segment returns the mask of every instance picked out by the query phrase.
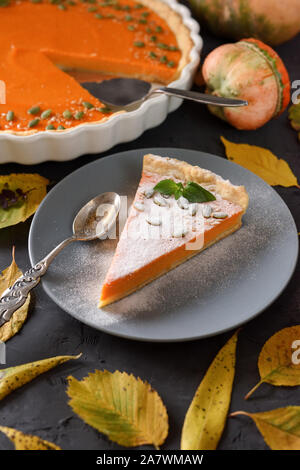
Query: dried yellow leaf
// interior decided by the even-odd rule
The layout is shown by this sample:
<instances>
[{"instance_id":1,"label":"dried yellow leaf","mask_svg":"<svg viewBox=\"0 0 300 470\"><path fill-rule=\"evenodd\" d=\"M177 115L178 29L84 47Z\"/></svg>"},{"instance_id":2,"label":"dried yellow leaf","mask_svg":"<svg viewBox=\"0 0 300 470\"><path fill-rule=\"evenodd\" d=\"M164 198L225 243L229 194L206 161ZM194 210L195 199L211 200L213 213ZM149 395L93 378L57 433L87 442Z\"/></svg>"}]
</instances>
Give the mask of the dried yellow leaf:
<instances>
[{"instance_id":1,"label":"dried yellow leaf","mask_svg":"<svg viewBox=\"0 0 300 470\"><path fill-rule=\"evenodd\" d=\"M71 399L69 403L72 408L84 421L109 437L109 439L123 446L130 447L148 444L153 444L157 449L165 440L168 433L168 418L166 409L158 393L146 382L124 372L117 371L113 372L97 370L80 381L71 376L68 378L69 382L67 393Z\"/></svg>"},{"instance_id":2,"label":"dried yellow leaf","mask_svg":"<svg viewBox=\"0 0 300 470\"><path fill-rule=\"evenodd\" d=\"M236 348L238 333L237 331L219 352L210 366L197 390L186 415L182 431L181 446L181 450L212 450L216 449L223 432L230 403L233 383L235 373L236 353Z\"/></svg>"},{"instance_id":3,"label":"dried yellow leaf","mask_svg":"<svg viewBox=\"0 0 300 470\"><path fill-rule=\"evenodd\" d=\"M30 301L30 293L25 303L15 312L10 320L2 326L0 328L0 341L5 342L15 335L22 327L27 317ZM12 257L12 261L11 265L0 273L0 297L4 291L13 284L22 273L18 267L15 261L15 251L13 248Z\"/></svg>"},{"instance_id":4,"label":"dried yellow leaf","mask_svg":"<svg viewBox=\"0 0 300 470\"><path fill-rule=\"evenodd\" d=\"M261 379L257 385L244 397L248 399L255 390L264 382L278 386L296 386L300 385L300 356L300 330L300 326L293 326L281 330L268 339L261 350L258 361L258 367Z\"/></svg>"},{"instance_id":5,"label":"dried yellow leaf","mask_svg":"<svg viewBox=\"0 0 300 470\"><path fill-rule=\"evenodd\" d=\"M251 171L263 179L270 185L274 186L278 185L286 187L295 186L299 188L300 187L296 178L287 162L285 160L277 158L270 150L257 146L245 144L237 144L229 141L222 137L220 137L225 147L227 158Z\"/></svg>"},{"instance_id":6,"label":"dried yellow leaf","mask_svg":"<svg viewBox=\"0 0 300 470\"><path fill-rule=\"evenodd\" d=\"M0 431L4 433L14 444L16 450L61 450L60 447L50 442L29 434L24 434L23 432L4 426L0 426Z\"/></svg>"},{"instance_id":7,"label":"dried yellow leaf","mask_svg":"<svg viewBox=\"0 0 300 470\"><path fill-rule=\"evenodd\" d=\"M49 183L47 179L37 174L12 174L10 175L0 175L0 229L6 227L13 225L26 220L28 218L35 212L46 194L46 188Z\"/></svg>"},{"instance_id":8,"label":"dried yellow leaf","mask_svg":"<svg viewBox=\"0 0 300 470\"><path fill-rule=\"evenodd\" d=\"M75 356L58 356L49 358L42 360L24 364L0 370L0 400L13 391L34 379L34 378L51 369L63 363L72 359L78 359L82 354Z\"/></svg>"},{"instance_id":9,"label":"dried yellow leaf","mask_svg":"<svg viewBox=\"0 0 300 470\"><path fill-rule=\"evenodd\" d=\"M249 413L242 411L235 412L230 415L231 417L239 415L246 415L253 419L257 427L261 433L267 445L273 450L300 450L300 406L289 406L285 408L279 408L265 412L253 413Z\"/></svg>"}]
</instances>

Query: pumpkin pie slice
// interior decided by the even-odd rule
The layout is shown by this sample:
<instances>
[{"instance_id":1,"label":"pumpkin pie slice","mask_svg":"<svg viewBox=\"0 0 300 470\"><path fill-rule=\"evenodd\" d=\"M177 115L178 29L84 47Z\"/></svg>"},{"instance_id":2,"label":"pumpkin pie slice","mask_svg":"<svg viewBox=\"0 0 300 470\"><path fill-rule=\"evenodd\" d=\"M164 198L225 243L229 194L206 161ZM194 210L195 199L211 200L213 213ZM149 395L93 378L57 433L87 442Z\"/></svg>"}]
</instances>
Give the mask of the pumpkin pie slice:
<instances>
[{"instance_id":1,"label":"pumpkin pie slice","mask_svg":"<svg viewBox=\"0 0 300 470\"><path fill-rule=\"evenodd\" d=\"M242 223L242 217L248 207L248 194L243 186L236 186L210 171L175 159L148 154L144 156L142 176L124 228L122 232L110 267L102 287L99 308L103 307L125 297L174 268L211 245L239 229Z\"/></svg>"}]
</instances>

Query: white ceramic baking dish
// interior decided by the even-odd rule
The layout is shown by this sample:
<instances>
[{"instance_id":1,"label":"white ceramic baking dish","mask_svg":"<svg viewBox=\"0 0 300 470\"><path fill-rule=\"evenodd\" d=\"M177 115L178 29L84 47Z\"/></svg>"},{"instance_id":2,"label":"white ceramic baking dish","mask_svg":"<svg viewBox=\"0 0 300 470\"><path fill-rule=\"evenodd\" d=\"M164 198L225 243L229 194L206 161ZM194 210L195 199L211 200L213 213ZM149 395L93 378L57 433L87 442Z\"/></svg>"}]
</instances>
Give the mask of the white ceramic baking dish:
<instances>
[{"instance_id":1,"label":"white ceramic baking dish","mask_svg":"<svg viewBox=\"0 0 300 470\"><path fill-rule=\"evenodd\" d=\"M0 163L16 162L22 164L35 164L50 160L55 161L67 161L84 154L101 153L120 143L134 140L146 130L162 123L170 112L178 108L183 100L158 95L146 101L137 109L133 111L116 115L101 124L83 124L60 133L56 133L49 131L42 131L36 134L25 136L6 134L0 135ZM178 79L170 84L170 86L188 90L192 84L195 72L199 63L203 42L199 32L199 24L192 18L189 9L174 0L161 0L169 5L182 16L184 23L190 31L190 35L194 45L190 53L190 61L183 69Z\"/></svg>"}]
</instances>

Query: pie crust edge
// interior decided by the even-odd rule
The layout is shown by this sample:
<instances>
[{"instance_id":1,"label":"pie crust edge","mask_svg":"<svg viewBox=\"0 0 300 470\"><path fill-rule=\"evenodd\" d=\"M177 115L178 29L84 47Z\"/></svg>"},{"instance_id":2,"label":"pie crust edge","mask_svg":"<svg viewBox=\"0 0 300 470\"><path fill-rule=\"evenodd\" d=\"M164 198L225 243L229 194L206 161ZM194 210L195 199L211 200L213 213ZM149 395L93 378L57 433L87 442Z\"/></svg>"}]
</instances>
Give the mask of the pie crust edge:
<instances>
[{"instance_id":1,"label":"pie crust edge","mask_svg":"<svg viewBox=\"0 0 300 470\"><path fill-rule=\"evenodd\" d=\"M194 166L186 162L178 160L174 158L157 156L158 155L148 154L144 156L143 167L143 171L153 172L161 175L176 178L186 182L191 181L195 182L201 185L203 183L215 186L216 191L222 198L239 205L245 213L249 203L249 196L244 186L234 186L229 180L225 180L220 176L207 169L204 169L198 166Z\"/></svg>"}]
</instances>

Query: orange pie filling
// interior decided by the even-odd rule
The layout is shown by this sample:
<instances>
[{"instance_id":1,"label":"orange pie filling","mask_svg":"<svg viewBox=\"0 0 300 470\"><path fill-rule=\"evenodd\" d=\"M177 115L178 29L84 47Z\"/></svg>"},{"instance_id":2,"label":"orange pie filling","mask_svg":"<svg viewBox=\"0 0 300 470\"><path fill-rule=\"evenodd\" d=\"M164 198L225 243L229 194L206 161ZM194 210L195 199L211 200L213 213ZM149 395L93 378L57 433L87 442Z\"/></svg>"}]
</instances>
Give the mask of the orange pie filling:
<instances>
[{"instance_id":1,"label":"orange pie filling","mask_svg":"<svg viewBox=\"0 0 300 470\"><path fill-rule=\"evenodd\" d=\"M145 4L130 0L2 0L0 7L0 79L6 88L6 103L0 104L0 130L10 132L32 132L40 130L62 130L73 127L83 122L98 122L107 119L111 114L110 110L86 91L73 77L66 72L70 70L85 74L100 72L117 76L126 76L142 78L167 84L177 76L182 58L182 51L175 34L169 26L167 18L163 19L155 10L159 11L158 0L153 0L154 9L150 9L151 2L144 0Z\"/></svg>"},{"instance_id":2,"label":"orange pie filling","mask_svg":"<svg viewBox=\"0 0 300 470\"><path fill-rule=\"evenodd\" d=\"M170 253L164 254L127 276L116 279L107 276L106 280L101 292L100 307L102 307L126 296L172 269L182 262L195 255L210 245L214 241L228 235L233 231L238 229L241 225L241 220L242 212L227 219L218 226L216 226L204 234L204 244L202 248L198 250L192 250L187 252L185 245L180 246ZM194 237L191 242L195 241L196 237ZM120 292L122 292L122 296L120 298ZM118 253L115 258L118 259Z\"/></svg>"},{"instance_id":3,"label":"orange pie filling","mask_svg":"<svg viewBox=\"0 0 300 470\"><path fill-rule=\"evenodd\" d=\"M125 226L121 234L113 260L101 290L100 308L124 297L177 266L209 246L240 228L242 219L248 199L243 187L236 187L227 182L223 183L227 185L243 193L241 205L235 200L225 199L217 190L217 186L203 183L202 187L213 188L211 192L217 198L213 201L201 203L189 203L185 206L173 196L166 198L156 192L148 198L152 188L160 181L170 177L151 172L144 169L143 174ZM187 183L184 179L174 178L175 182ZM227 198L228 190L227 186L223 193Z\"/></svg>"}]
</instances>

